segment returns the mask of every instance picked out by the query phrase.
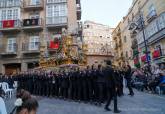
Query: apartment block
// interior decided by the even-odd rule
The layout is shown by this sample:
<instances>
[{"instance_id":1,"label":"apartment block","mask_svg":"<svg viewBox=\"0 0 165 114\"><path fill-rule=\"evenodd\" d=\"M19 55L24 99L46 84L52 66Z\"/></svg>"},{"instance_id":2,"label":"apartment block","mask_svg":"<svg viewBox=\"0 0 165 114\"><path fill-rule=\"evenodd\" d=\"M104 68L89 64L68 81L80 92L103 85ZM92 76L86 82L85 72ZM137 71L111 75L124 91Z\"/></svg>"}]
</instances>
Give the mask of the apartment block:
<instances>
[{"instance_id":1,"label":"apartment block","mask_svg":"<svg viewBox=\"0 0 165 114\"><path fill-rule=\"evenodd\" d=\"M0 57L0 73L5 73L9 74L14 73L21 71L26 71L33 68L39 66L40 52L40 47L44 45L50 58L52 56L57 52L57 48L51 48L50 43L56 39L61 39L63 30L66 30L68 35L72 35L74 38L74 42L77 43L79 38L80 40L82 35L81 22L81 5L80 0L0 0Z\"/></svg>"},{"instance_id":2,"label":"apartment block","mask_svg":"<svg viewBox=\"0 0 165 114\"><path fill-rule=\"evenodd\" d=\"M89 65L93 65L93 64L97 65L99 64L103 64L107 61L105 60L112 60L113 56L113 47L111 34L113 30L113 28L109 27L109 26L98 23L91 21L85 21L83 25L83 42L88 45L87 60L87 64Z\"/></svg>"},{"instance_id":3,"label":"apartment block","mask_svg":"<svg viewBox=\"0 0 165 114\"><path fill-rule=\"evenodd\" d=\"M163 0L133 0L132 6L130 8L127 15L121 20L120 28L121 32L122 46L122 51L124 56L124 60L126 64L130 64L133 67L142 67L146 65L148 60L150 61L150 64L164 64L165 62L165 43L164 45L165 36L164 32L165 26L165 1ZM147 48L147 52L145 50L145 43L143 42L146 42ZM145 53L148 53L148 58Z\"/></svg>"}]
</instances>

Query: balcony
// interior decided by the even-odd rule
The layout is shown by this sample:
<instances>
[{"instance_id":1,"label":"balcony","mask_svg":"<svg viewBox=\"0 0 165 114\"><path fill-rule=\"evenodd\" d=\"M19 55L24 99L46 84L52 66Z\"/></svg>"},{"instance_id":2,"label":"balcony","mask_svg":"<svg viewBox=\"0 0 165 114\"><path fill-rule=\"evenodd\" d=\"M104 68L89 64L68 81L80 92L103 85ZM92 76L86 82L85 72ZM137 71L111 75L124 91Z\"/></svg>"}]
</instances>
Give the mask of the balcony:
<instances>
[{"instance_id":1,"label":"balcony","mask_svg":"<svg viewBox=\"0 0 165 114\"><path fill-rule=\"evenodd\" d=\"M18 31L22 30L21 29L21 21L19 20L2 20L4 21L0 21L0 31L5 32Z\"/></svg>"},{"instance_id":2,"label":"balcony","mask_svg":"<svg viewBox=\"0 0 165 114\"><path fill-rule=\"evenodd\" d=\"M132 42L131 48L134 49L138 48L138 42L135 38Z\"/></svg>"},{"instance_id":3,"label":"balcony","mask_svg":"<svg viewBox=\"0 0 165 114\"><path fill-rule=\"evenodd\" d=\"M157 15L156 10L152 10L147 16L147 22L149 23L157 17Z\"/></svg>"},{"instance_id":4,"label":"balcony","mask_svg":"<svg viewBox=\"0 0 165 114\"><path fill-rule=\"evenodd\" d=\"M22 53L25 54L40 54L40 42L34 42L32 43L23 43L22 46Z\"/></svg>"},{"instance_id":5,"label":"balcony","mask_svg":"<svg viewBox=\"0 0 165 114\"><path fill-rule=\"evenodd\" d=\"M0 51L0 55L3 56L8 56L6 55L11 56L17 55L17 53L18 45L16 44L4 44L2 45L1 46Z\"/></svg>"},{"instance_id":6,"label":"balcony","mask_svg":"<svg viewBox=\"0 0 165 114\"><path fill-rule=\"evenodd\" d=\"M46 20L46 24L47 28L54 28L63 27L67 27L67 21L68 23L67 16L58 16L56 17L47 17Z\"/></svg>"},{"instance_id":7,"label":"balcony","mask_svg":"<svg viewBox=\"0 0 165 114\"><path fill-rule=\"evenodd\" d=\"M44 8L44 4L43 0L39 0L35 2L31 2L31 0L24 0L23 5L24 10L30 10L28 11L35 10L42 10Z\"/></svg>"},{"instance_id":8,"label":"balcony","mask_svg":"<svg viewBox=\"0 0 165 114\"><path fill-rule=\"evenodd\" d=\"M23 30L42 30L43 28L43 22L41 18L37 19L24 19L23 22Z\"/></svg>"},{"instance_id":9,"label":"balcony","mask_svg":"<svg viewBox=\"0 0 165 114\"><path fill-rule=\"evenodd\" d=\"M82 31L83 27L83 26L82 22L78 22L78 31Z\"/></svg>"},{"instance_id":10,"label":"balcony","mask_svg":"<svg viewBox=\"0 0 165 114\"><path fill-rule=\"evenodd\" d=\"M81 5L79 4L77 4L77 20L81 20Z\"/></svg>"}]
</instances>

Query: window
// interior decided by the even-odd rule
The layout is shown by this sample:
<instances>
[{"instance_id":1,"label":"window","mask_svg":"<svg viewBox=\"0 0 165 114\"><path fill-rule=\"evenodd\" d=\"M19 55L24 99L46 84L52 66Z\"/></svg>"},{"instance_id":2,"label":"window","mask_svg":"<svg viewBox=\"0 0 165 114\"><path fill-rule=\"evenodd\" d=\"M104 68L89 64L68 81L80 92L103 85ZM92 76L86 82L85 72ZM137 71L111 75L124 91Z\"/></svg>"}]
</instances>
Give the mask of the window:
<instances>
[{"instance_id":1,"label":"window","mask_svg":"<svg viewBox=\"0 0 165 114\"><path fill-rule=\"evenodd\" d=\"M156 10L153 4L149 7L148 12L148 18L149 18L156 15Z\"/></svg>"},{"instance_id":2,"label":"window","mask_svg":"<svg viewBox=\"0 0 165 114\"><path fill-rule=\"evenodd\" d=\"M52 4L54 5L50 4L52 5L48 5L46 11L46 18L47 16L46 24L53 24L66 23L67 21L67 16L66 18L67 14L67 5L65 4L54 4L56 5Z\"/></svg>"},{"instance_id":3,"label":"window","mask_svg":"<svg viewBox=\"0 0 165 114\"><path fill-rule=\"evenodd\" d=\"M39 19L40 17L39 12L35 13L34 13L30 15L30 19Z\"/></svg>"},{"instance_id":4,"label":"window","mask_svg":"<svg viewBox=\"0 0 165 114\"><path fill-rule=\"evenodd\" d=\"M130 19L128 17L128 25L130 23Z\"/></svg>"},{"instance_id":5,"label":"window","mask_svg":"<svg viewBox=\"0 0 165 114\"><path fill-rule=\"evenodd\" d=\"M8 41L7 48L7 52L16 52L16 38L9 38Z\"/></svg>"},{"instance_id":6,"label":"window","mask_svg":"<svg viewBox=\"0 0 165 114\"><path fill-rule=\"evenodd\" d=\"M39 48L39 36L32 36L30 37L29 50L38 50Z\"/></svg>"},{"instance_id":7,"label":"window","mask_svg":"<svg viewBox=\"0 0 165 114\"><path fill-rule=\"evenodd\" d=\"M8 20L12 19L12 10L8 10L7 14L7 18Z\"/></svg>"},{"instance_id":8,"label":"window","mask_svg":"<svg viewBox=\"0 0 165 114\"><path fill-rule=\"evenodd\" d=\"M128 58L128 52L126 50L126 58Z\"/></svg>"},{"instance_id":9,"label":"window","mask_svg":"<svg viewBox=\"0 0 165 114\"><path fill-rule=\"evenodd\" d=\"M67 5L65 4L60 4L56 5L51 5L47 6L47 14L46 12L47 16L48 17L52 17L63 16L67 16Z\"/></svg>"},{"instance_id":10,"label":"window","mask_svg":"<svg viewBox=\"0 0 165 114\"><path fill-rule=\"evenodd\" d=\"M13 19L18 19L18 9L14 9L13 12Z\"/></svg>"},{"instance_id":11,"label":"window","mask_svg":"<svg viewBox=\"0 0 165 114\"><path fill-rule=\"evenodd\" d=\"M1 14L1 19L4 20L7 18L6 11L7 10L2 10L2 14L1 12L2 16Z\"/></svg>"},{"instance_id":12,"label":"window","mask_svg":"<svg viewBox=\"0 0 165 114\"><path fill-rule=\"evenodd\" d=\"M150 12L155 11L155 8L153 4L149 7L148 11L149 9L149 13L152 13Z\"/></svg>"},{"instance_id":13,"label":"window","mask_svg":"<svg viewBox=\"0 0 165 114\"><path fill-rule=\"evenodd\" d=\"M5 7L6 5L6 1L2 1L2 0L0 2L0 7Z\"/></svg>"},{"instance_id":14,"label":"window","mask_svg":"<svg viewBox=\"0 0 165 114\"><path fill-rule=\"evenodd\" d=\"M1 10L0 12L1 16L0 14L1 17L1 20L12 20L10 19L16 20L20 18L20 9L18 8L14 8L10 9L6 8L5 10Z\"/></svg>"},{"instance_id":15,"label":"window","mask_svg":"<svg viewBox=\"0 0 165 114\"><path fill-rule=\"evenodd\" d=\"M9 7L16 6L20 6L20 0L1 0L0 3L0 7Z\"/></svg>"},{"instance_id":16,"label":"window","mask_svg":"<svg viewBox=\"0 0 165 114\"><path fill-rule=\"evenodd\" d=\"M40 0L31 0L31 5L36 5L40 4Z\"/></svg>"},{"instance_id":17,"label":"window","mask_svg":"<svg viewBox=\"0 0 165 114\"><path fill-rule=\"evenodd\" d=\"M126 36L124 36L124 37L124 41L126 44L127 40Z\"/></svg>"},{"instance_id":18,"label":"window","mask_svg":"<svg viewBox=\"0 0 165 114\"><path fill-rule=\"evenodd\" d=\"M157 24L159 28L159 30L163 30L161 29L165 28L165 18L163 16L159 16L161 17L157 20Z\"/></svg>"},{"instance_id":19,"label":"window","mask_svg":"<svg viewBox=\"0 0 165 114\"><path fill-rule=\"evenodd\" d=\"M132 22L134 18L134 14L132 12Z\"/></svg>"}]
</instances>

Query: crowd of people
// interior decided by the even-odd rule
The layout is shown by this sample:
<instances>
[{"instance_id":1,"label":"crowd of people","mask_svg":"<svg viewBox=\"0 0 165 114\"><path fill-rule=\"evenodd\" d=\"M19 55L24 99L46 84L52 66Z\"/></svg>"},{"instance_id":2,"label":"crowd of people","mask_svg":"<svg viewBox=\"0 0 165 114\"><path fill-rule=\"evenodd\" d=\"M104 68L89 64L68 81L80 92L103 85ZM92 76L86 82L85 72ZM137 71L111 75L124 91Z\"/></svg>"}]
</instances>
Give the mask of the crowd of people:
<instances>
[{"instance_id":1,"label":"crowd of people","mask_svg":"<svg viewBox=\"0 0 165 114\"><path fill-rule=\"evenodd\" d=\"M144 90L156 92L156 87L165 88L165 71L163 65L159 66L152 67L151 72L146 67L139 69L132 70L129 64L121 69L111 67L111 63L107 63L107 67L103 67L100 65L96 66L92 65L91 67L88 65L86 69L72 68L66 72L64 69L58 72L54 72L49 70L33 70L25 72L21 72L17 74L9 75L0 75L0 82L6 82L9 84L9 88L13 88L14 81L16 81L18 85L17 88L17 98L22 98L24 93L26 96L31 96L30 93L36 96L40 96L53 97L62 99L88 103L88 102L96 105L100 105L106 101L105 109L110 111L109 106L113 98L114 102L114 112L120 112L117 107L117 96L124 96L123 87L124 87L123 82L124 78L125 78L129 91L129 95L133 96L134 94L132 87L134 87L143 91ZM35 110L38 106L37 102L33 99L29 101L29 97L26 103L33 103ZM2 88L0 86L0 94L2 98L4 94ZM19 110L16 111L19 112Z\"/></svg>"},{"instance_id":2,"label":"crowd of people","mask_svg":"<svg viewBox=\"0 0 165 114\"><path fill-rule=\"evenodd\" d=\"M39 71L34 71L24 72L16 74L10 76L4 75L0 76L0 81L2 82L6 81L12 89L13 82L16 81L18 82L18 86L17 91L21 90L23 89L28 91L32 94L38 96L42 96L53 97L62 99L66 100L70 100L82 102L88 103L86 102L92 103L96 105L100 105L106 101L105 109L109 111L110 111L109 106L112 99L114 99L114 111L116 112L120 112L117 107L117 96L122 96L124 95L123 90L123 78L124 76L127 81L128 88L130 92L129 95L133 96L134 94L131 85L131 68L129 65L124 68L124 70L118 69L113 69L110 64L106 66L108 67L103 68L101 65L95 66L94 65L90 67L88 65L86 69L80 70L79 68L73 69L67 72L63 71L57 72L43 70Z\"/></svg>"},{"instance_id":3,"label":"crowd of people","mask_svg":"<svg viewBox=\"0 0 165 114\"><path fill-rule=\"evenodd\" d=\"M165 67L163 64L159 66L157 65L152 66L150 71L146 68L148 67L146 67L139 69L134 70L132 76L132 82L133 86L139 90L143 91L145 90L151 93L158 93L156 89L157 87L161 88L159 89L162 90L163 93L161 94L165 93Z\"/></svg>"}]
</instances>

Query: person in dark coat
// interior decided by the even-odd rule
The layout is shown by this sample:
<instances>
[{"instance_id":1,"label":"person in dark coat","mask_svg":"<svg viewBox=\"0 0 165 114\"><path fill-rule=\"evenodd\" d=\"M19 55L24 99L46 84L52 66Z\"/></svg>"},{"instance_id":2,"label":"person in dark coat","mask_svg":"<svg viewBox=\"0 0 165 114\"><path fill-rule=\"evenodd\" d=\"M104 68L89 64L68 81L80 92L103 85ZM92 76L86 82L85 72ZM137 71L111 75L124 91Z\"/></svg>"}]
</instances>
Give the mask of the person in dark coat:
<instances>
[{"instance_id":1,"label":"person in dark coat","mask_svg":"<svg viewBox=\"0 0 165 114\"><path fill-rule=\"evenodd\" d=\"M114 100L114 112L116 113L120 113L119 109L118 111L117 102L117 94L116 90L117 92L116 88L117 90L117 85L116 78L114 72L114 71L111 66L111 61L107 61L107 66L104 70L104 74L106 79L106 86L108 95L107 102L105 106L105 110L110 111L112 110L109 108L109 106L113 97Z\"/></svg>"},{"instance_id":2,"label":"person in dark coat","mask_svg":"<svg viewBox=\"0 0 165 114\"><path fill-rule=\"evenodd\" d=\"M104 94L105 82L105 78L102 70L102 66L100 65L98 65L98 69L96 73L97 75L97 85L98 91L97 100L99 101L96 101L100 104L99 105L101 105L101 103L103 103L104 98Z\"/></svg>"},{"instance_id":3,"label":"person in dark coat","mask_svg":"<svg viewBox=\"0 0 165 114\"><path fill-rule=\"evenodd\" d=\"M133 96L134 94L131 83L132 78L130 77L132 77L132 73L130 65L127 65L127 69L125 74L125 78L127 81L127 86L129 90L129 94L127 94Z\"/></svg>"}]
</instances>

